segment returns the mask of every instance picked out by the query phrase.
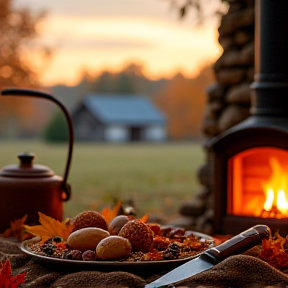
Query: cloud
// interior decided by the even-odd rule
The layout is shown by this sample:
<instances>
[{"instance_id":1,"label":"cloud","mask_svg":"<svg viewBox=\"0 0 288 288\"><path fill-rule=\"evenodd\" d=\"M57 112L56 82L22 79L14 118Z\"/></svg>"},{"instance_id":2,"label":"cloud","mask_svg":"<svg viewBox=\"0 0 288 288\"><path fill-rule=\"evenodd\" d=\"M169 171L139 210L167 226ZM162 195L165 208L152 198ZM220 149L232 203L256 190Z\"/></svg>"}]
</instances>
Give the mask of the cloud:
<instances>
[{"instance_id":1,"label":"cloud","mask_svg":"<svg viewBox=\"0 0 288 288\"><path fill-rule=\"evenodd\" d=\"M114 50L132 48L132 49L147 48L152 48L154 44L147 42L149 41L133 40L134 39L126 40L112 40L114 39L108 40L101 40L93 39L95 40L86 39L82 40L72 39L63 39L60 43L61 48L78 49L93 49L93 48L109 50Z\"/></svg>"},{"instance_id":2,"label":"cloud","mask_svg":"<svg viewBox=\"0 0 288 288\"><path fill-rule=\"evenodd\" d=\"M99 17L114 16L120 16L124 17L150 15L151 17L160 18L174 17L174 19L177 19L177 13L171 13L169 8L171 5L170 1L152 0L77 0L16 0L17 6L28 6L32 9L37 10L47 10L49 14L61 16Z\"/></svg>"},{"instance_id":3,"label":"cloud","mask_svg":"<svg viewBox=\"0 0 288 288\"><path fill-rule=\"evenodd\" d=\"M42 41L54 49L53 58L49 66L43 72L41 76L43 83L63 82L70 83L78 81L79 71L84 68L93 71L98 71L109 68L115 71L128 61L143 62L150 77L165 77L172 74L177 70L189 74L198 72L198 67L213 60L220 55L221 49L217 41L217 30L215 24L208 23L204 26L196 29L187 21L179 21L175 11L169 13L169 0L40 0L14 0L20 2L25 3L34 9L47 8L48 16L37 29Z\"/></svg>"}]
</instances>

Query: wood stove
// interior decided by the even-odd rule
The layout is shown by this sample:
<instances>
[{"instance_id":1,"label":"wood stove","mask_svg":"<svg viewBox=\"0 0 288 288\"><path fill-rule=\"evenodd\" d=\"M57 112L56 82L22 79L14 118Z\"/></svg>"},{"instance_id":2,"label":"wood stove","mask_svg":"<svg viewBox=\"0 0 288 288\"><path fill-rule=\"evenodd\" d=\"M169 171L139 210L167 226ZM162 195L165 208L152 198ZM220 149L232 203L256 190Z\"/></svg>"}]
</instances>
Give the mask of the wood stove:
<instances>
[{"instance_id":1,"label":"wood stove","mask_svg":"<svg viewBox=\"0 0 288 288\"><path fill-rule=\"evenodd\" d=\"M251 117L213 138L207 143L212 171L212 189L214 198L214 224L215 232L236 234L256 224L268 224L272 230L279 230L281 234L288 234L288 35L288 0L273 1L269 0L256 0L255 7L255 72L254 81L251 85Z\"/></svg>"}]
</instances>

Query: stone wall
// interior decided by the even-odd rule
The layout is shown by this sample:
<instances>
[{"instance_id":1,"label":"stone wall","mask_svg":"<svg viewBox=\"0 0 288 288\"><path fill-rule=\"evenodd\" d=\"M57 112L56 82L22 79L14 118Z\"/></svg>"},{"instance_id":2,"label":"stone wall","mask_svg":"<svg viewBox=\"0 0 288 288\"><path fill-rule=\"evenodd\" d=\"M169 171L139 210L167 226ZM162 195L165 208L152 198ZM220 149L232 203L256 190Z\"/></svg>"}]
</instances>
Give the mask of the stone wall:
<instances>
[{"instance_id":1,"label":"stone wall","mask_svg":"<svg viewBox=\"0 0 288 288\"><path fill-rule=\"evenodd\" d=\"M248 117L250 108L250 85L254 77L254 0L230 0L228 13L222 17L219 29L219 42L223 49L223 53L213 66L216 82L209 86L207 90L207 104L205 114L203 121L203 132L206 138L209 139L224 131ZM213 197L211 189L211 180L208 159L199 170L198 178L201 185L194 198L191 202L183 203L179 210L181 217L175 220L172 224L179 225L205 233L210 234L213 232L213 224L214 208Z\"/></svg>"}]
</instances>

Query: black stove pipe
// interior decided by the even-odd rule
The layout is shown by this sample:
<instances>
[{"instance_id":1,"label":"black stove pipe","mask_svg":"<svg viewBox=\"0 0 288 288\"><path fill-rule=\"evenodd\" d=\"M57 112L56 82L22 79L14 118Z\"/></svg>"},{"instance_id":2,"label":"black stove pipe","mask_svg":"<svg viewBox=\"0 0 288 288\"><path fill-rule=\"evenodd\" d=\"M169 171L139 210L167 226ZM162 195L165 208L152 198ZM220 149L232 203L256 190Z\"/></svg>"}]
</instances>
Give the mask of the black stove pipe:
<instances>
[{"instance_id":1,"label":"black stove pipe","mask_svg":"<svg viewBox=\"0 0 288 288\"><path fill-rule=\"evenodd\" d=\"M252 90L252 99L251 115L282 116L288 117L288 0L256 0L255 5L255 70L254 81L251 86Z\"/></svg>"}]
</instances>

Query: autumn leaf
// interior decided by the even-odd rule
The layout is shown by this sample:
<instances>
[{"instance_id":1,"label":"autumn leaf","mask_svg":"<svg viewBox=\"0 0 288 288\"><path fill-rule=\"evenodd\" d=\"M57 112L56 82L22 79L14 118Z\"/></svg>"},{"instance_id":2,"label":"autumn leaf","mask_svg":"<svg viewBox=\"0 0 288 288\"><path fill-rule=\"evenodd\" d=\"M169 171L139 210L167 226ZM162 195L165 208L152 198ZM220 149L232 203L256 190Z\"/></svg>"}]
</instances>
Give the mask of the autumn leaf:
<instances>
[{"instance_id":1,"label":"autumn leaf","mask_svg":"<svg viewBox=\"0 0 288 288\"><path fill-rule=\"evenodd\" d=\"M3 288L17 288L20 284L25 282L25 279L26 273L22 273L18 275L14 276L12 276L11 269L11 265L9 260L5 260L7 261L0 263L0 287Z\"/></svg>"},{"instance_id":2,"label":"autumn leaf","mask_svg":"<svg viewBox=\"0 0 288 288\"><path fill-rule=\"evenodd\" d=\"M284 247L284 245L286 242L286 238L282 237L278 232L275 232L275 234L273 238L265 239L262 240L262 249L259 255L259 258L274 267L282 271L284 271L288 266L288 255Z\"/></svg>"},{"instance_id":3,"label":"autumn leaf","mask_svg":"<svg viewBox=\"0 0 288 288\"><path fill-rule=\"evenodd\" d=\"M144 223L146 223L148 221L149 217L149 216L150 215L146 214L139 219L139 220Z\"/></svg>"},{"instance_id":4,"label":"autumn leaf","mask_svg":"<svg viewBox=\"0 0 288 288\"><path fill-rule=\"evenodd\" d=\"M105 218L108 223L110 223L114 217L115 218L117 216L121 207L122 203L121 201L118 201L116 205L112 208L114 209L106 208L105 208L101 211L101 215Z\"/></svg>"},{"instance_id":5,"label":"autumn leaf","mask_svg":"<svg viewBox=\"0 0 288 288\"><path fill-rule=\"evenodd\" d=\"M32 235L26 232L24 228L24 223L25 223L28 216L29 215L24 215L23 217L10 222L10 225L11 227L5 230L3 234L1 234L1 236L6 237L14 237L21 241L23 241L28 238L31 238Z\"/></svg>"},{"instance_id":6,"label":"autumn leaf","mask_svg":"<svg viewBox=\"0 0 288 288\"><path fill-rule=\"evenodd\" d=\"M59 221L48 216L40 212L38 212L39 216L39 221L42 225L31 226L25 225L25 230L29 233L34 234L32 235L41 237L41 242L44 242L49 239L55 236L59 236L63 238L66 241L69 235L71 234L72 230L72 225L67 224L64 222L59 222Z\"/></svg>"}]
</instances>

